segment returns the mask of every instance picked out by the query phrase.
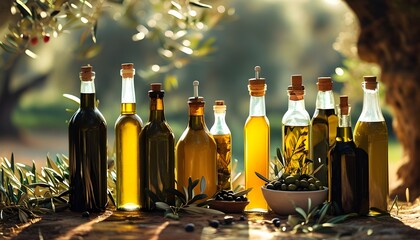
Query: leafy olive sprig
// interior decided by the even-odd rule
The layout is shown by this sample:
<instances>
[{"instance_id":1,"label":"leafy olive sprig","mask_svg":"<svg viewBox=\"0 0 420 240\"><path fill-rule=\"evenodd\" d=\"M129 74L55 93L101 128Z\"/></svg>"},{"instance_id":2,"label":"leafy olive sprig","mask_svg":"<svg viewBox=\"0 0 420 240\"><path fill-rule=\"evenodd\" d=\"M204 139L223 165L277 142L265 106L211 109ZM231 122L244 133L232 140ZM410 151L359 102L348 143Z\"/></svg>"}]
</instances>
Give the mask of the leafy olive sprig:
<instances>
[{"instance_id":1,"label":"leafy olive sprig","mask_svg":"<svg viewBox=\"0 0 420 240\"><path fill-rule=\"evenodd\" d=\"M176 219L176 220L180 218L180 213L183 212L193 214L224 214L223 212L213 209L207 208L208 204L214 199L210 199L197 203L197 202L204 199L208 197L204 192L206 186L206 182L204 177L201 178L201 182L199 179L192 181L191 177L189 177L188 182L188 186L183 188L184 191L182 192L176 189L167 189L167 193L175 195L175 204L176 205L172 206L167 203L159 201L155 201L156 199L155 197L151 197L154 201L157 208L165 211L164 216L168 218ZM200 193L196 195L194 190L198 185L200 182ZM149 192L148 192L150 197L150 190Z\"/></svg>"},{"instance_id":2,"label":"leafy olive sprig","mask_svg":"<svg viewBox=\"0 0 420 240\"><path fill-rule=\"evenodd\" d=\"M313 175L319 171L324 165L322 164L314 171L310 174L301 174L300 170L297 174L292 175L284 171L284 166L285 162L284 157L279 148L277 148L277 158L274 158L278 161L273 164L273 168L275 177L272 181L268 179L259 173L255 172L256 175L261 179L267 183L265 185L267 189L277 190L290 191L302 190L307 191L322 190L323 187L320 181L316 178ZM308 164L312 163L313 161L309 159L305 159L305 169Z\"/></svg>"}]
</instances>

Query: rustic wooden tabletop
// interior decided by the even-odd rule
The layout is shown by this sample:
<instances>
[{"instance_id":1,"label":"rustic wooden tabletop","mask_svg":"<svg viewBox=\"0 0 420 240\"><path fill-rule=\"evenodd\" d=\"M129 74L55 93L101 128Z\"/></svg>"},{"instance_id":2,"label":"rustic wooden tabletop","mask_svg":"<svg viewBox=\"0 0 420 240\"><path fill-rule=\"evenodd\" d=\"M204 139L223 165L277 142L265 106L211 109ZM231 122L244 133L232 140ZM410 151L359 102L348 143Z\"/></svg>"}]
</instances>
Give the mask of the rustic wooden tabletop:
<instances>
[{"instance_id":1,"label":"rustic wooden tabletop","mask_svg":"<svg viewBox=\"0 0 420 240\"><path fill-rule=\"evenodd\" d=\"M83 217L82 214L66 211L42 216L27 224L17 225L10 223L2 223L0 239L90 239L198 239L284 239L331 239L339 237L341 239L420 239L420 200L415 204L400 203L399 214L393 213L389 216L375 217L358 217L339 224L329 231L310 233L293 233L289 228L285 228L288 217L281 217L281 226L277 227L270 221L277 216L272 213L260 214L230 214L233 218L232 224L226 224L224 220L225 215L182 215L179 221L164 218L162 212L122 212L109 210L100 214L92 214L88 217ZM192 232L186 232L185 227L187 223L192 223L196 226ZM216 229L209 225L209 220L219 220L220 224Z\"/></svg>"}]
</instances>

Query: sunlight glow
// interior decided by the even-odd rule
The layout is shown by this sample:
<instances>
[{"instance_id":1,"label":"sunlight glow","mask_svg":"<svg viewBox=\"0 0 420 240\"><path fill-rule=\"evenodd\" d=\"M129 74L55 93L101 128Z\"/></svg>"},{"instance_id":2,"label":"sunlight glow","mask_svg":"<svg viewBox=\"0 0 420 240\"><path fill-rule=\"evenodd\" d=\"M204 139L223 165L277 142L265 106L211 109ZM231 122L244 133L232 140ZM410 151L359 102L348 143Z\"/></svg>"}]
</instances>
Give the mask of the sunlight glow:
<instances>
[{"instance_id":1,"label":"sunlight glow","mask_svg":"<svg viewBox=\"0 0 420 240\"><path fill-rule=\"evenodd\" d=\"M132 40L135 41L139 41L144 39L146 35L142 32L140 32L132 36Z\"/></svg>"},{"instance_id":2,"label":"sunlight glow","mask_svg":"<svg viewBox=\"0 0 420 240\"><path fill-rule=\"evenodd\" d=\"M220 13L224 13L226 10L224 6L221 5L217 7L217 11Z\"/></svg>"},{"instance_id":3,"label":"sunlight glow","mask_svg":"<svg viewBox=\"0 0 420 240\"><path fill-rule=\"evenodd\" d=\"M160 66L155 64L156 65L154 65L151 67L152 71L157 72L160 70Z\"/></svg>"},{"instance_id":4,"label":"sunlight glow","mask_svg":"<svg viewBox=\"0 0 420 240\"><path fill-rule=\"evenodd\" d=\"M83 17L81 17L80 20L85 24L89 22L87 18Z\"/></svg>"},{"instance_id":5,"label":"sunlight glow","mask_svg":"<svg viewBox=\"0 0 420 240\"><path fill-rule=\"evenodd\" d=\"M344 74L344 70L342 68L338 67L336 69L335 67L335 72L338 76L342 76Z\"/></svg>"}]
</instances>

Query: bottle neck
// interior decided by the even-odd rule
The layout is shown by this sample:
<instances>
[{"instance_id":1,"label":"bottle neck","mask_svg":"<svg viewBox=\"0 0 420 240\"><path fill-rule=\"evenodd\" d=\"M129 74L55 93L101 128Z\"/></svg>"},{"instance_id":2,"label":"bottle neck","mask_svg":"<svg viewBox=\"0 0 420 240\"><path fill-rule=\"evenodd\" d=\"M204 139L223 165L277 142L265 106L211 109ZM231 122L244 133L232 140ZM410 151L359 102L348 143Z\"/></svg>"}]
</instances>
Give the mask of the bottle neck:
<instances>
[{"instance_id":1,"label":"bottle neck","mask_svg":"<svg viewBox=\"0 0 420 240\"><path fill-rule=\"evenodd\" d=\"M265 116L266 114L265 101L265 97L263 96L250 96L250 109L249 116Z\"/></svg>"},{"instance_id":2,"label":"bottle neck","mask_svg":"<svg viewBox=\"0 0 420 240\"><path fill-rule=\"evenodd\" d=\"M201 130L206 129L206 127L204 119L204 104L190 104L189 107L189 127L192 129L197 130Z\"/></svg>"},{"instance_id":3,"label":"bottle neck","mask_svg":"<svg viewBox=\"0 0 420 240\"><path fill-rule=\"evenodd\" d=\"M124 78L123 76L122 81L122 85L121 106L121 114L135 114L136 112L136 104L134 86L134 79L132 78Z\"/></svg>"},{"instance_id":4,"label":"bottle neck","mask_svg":"<svg viewBox=\"0 0 420 240\"><path fill-rule=\"evenodd\" d=\"M163 121L165 120L164 111L164 107L163 98L150 98L150 110L149 121Z\"/></svg>"},{"instance_id":5,"label":"bottle neck","mask_svg":"<svg viewBox=\"0 0 420 240\"><path fill-rule=\"evenodd\" d=\"M215 120L214 125L211 127L210 132L214 135L230 134L230 130L227 125L225 120L226 112L221 112L223 113L218 112L214 112Z\"/></svg>"},{"instance_id":6,"label":"bottle neck","mask_svg":"<svg viewBox=\"0 0 420 240\"><path fill-rule=\"evenodd\" d=\"M81 90L80 107L83 108L95 108L96 104L96 98L94 81L93 80L91 81L81 81Z\"/></svg>"},{"instance_id":7,"label":"bottle neck","mask_svg":"<svg viewBox=\"0 0 420 240\"><path fill-rule=\"evenodd\" d=\"M304 99L298 100L290 100L289 98L288 105L288 111L293 111L306 112Z\"/></svg>"},{"instance_id":8,"label":"bottle neck","mask_svg":"<svg viewBox=\"0 0 420 240\"><path fill-rule=\"evenodd\" d=\"M359 118L359 121L366 122L377 122L384 121L384 117L383 117L379 103L379 99L378 88L377 88L373 90L364 88L363 86L364 93L363 104L362 112Z\"/></svg>"},{"instance_id":9,"label":"bottle neck","mask_svg":"<svg viewBox=\"0 0 420 240\"><path fill-rule=\"evenodd\" d=\"M334 109L334 96L332 90L328 90L330 91L318 91L316 101L316 109Z\"/></svg>"},{"instance_id":10,"label":"bottle neck","mask_svg":"<svg viewBox=\"0 0 420 240\"><path fill-rule=\"evenodd\" d=\"M345 142L349 142L353 141L353 138L351 124L351 117L350 113L351 111L351 107L347 106L342 110L339 105L338 108L338 120L339 120L338 124L336 141Z\"/></svg>"}]
</instances>

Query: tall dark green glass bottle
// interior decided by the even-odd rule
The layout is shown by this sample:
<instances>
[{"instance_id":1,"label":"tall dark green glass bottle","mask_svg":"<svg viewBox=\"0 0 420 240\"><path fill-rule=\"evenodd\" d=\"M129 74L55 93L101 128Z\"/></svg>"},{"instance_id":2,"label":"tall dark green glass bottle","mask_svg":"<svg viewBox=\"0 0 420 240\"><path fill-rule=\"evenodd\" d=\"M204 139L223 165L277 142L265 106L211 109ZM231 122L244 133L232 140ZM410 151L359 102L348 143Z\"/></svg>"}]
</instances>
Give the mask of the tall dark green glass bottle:
<instances>
[{"instance_id":1,"label":"tall dark green glass bottle","mask_svg":"<svg viewBox=\"0 0 420 240\"><path fill-rule=\"evenodd\" d=\"M80 107L74 114L69 122L69 162L70 184L70 192L69 203L71 211L104 211L107 204L107 134L106 121L96 106L95 86L94 84L95 72L92 71L92 66L82 66L80 75L81 83Z\"/></svg>"},{"instance_id":2,"label":"tall dark green glass bottle","mask_svg":"<svg viewBox=\"0 0 420 240\"><path fill-rule=\"evenodd\" d=\"M144 127L140 134L140 175L141 179L140 183L140 192L142 205L142 209L151 211L154 207L153 203L145 191L147 190L154 193L160 200L173 205L175 200L174 195L166 193L168 188L173 189L175 186L175 140L174 135L170 127L165 118L164 111L164 101L163 103L164 92L160 83L153 83L150 85L151 89L148 93L150 100L150 111L149 120Z\"/></svg>"}]
</instances>

